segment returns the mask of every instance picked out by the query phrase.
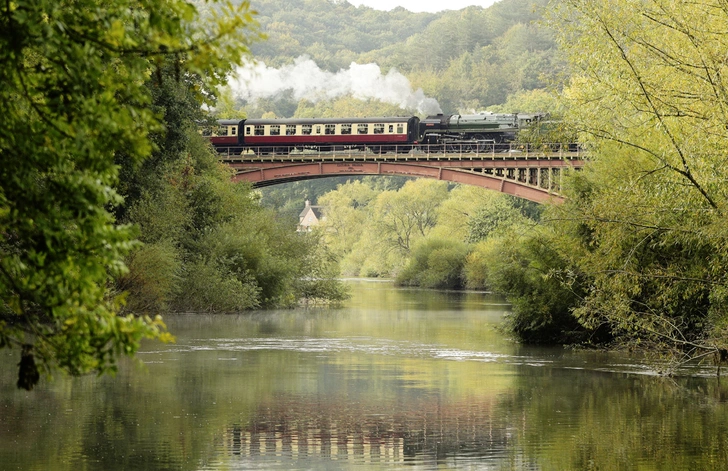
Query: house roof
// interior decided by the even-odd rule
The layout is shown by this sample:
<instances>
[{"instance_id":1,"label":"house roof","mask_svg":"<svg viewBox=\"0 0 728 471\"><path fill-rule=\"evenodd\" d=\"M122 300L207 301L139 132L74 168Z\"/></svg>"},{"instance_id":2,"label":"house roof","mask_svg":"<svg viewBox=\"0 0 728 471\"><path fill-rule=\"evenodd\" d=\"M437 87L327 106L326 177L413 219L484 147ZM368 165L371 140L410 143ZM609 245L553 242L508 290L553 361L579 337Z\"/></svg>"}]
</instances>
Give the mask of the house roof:
<instances>
[{"instance_id":1,"label":"house roof","mask_svg":"<svg viewBox=\"0 0 728 471\"><path fill-rule=\"evenodd\" d=\"M300 214L299 217L302 218L307 214L309 210L313 211L314 215L319 219L321 219L322 215L322 207L320 206L306 206Z\"/></svg>"}]
</instances>

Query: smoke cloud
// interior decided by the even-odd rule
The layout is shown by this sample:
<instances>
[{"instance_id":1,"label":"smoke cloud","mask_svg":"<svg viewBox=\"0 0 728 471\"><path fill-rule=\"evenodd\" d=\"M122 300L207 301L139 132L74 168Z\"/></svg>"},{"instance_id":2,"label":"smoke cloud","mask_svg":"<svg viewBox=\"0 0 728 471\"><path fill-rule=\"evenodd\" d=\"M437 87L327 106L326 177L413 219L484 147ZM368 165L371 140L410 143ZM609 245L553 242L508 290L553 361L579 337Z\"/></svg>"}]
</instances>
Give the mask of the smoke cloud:
<instances>
[{"instance_id":1,"label":"smoke cloud","mask_svg":"<svg viewBox=\"0 0 728 471\"><path fill-rule=\"evenodd\" d=\"M236 96L248 101L254 101L261 98L273 98L286 91L291 91L296 100L305 99L313 102L349 95L359 99L374 99L397 105L404 109L416 109L419 113L430 114L442 113L441 108L435 99L426 97L421 89L413 91L409 80L403 75L393 69L384 76L379 66L373 63L362 65L352 62L348 69L339 71L335 73L321 70L311 58L301 56L292 64L276 69L268 67L263 63L239 67L235 77L228 83Z\"/></svg>"}]
</instances>

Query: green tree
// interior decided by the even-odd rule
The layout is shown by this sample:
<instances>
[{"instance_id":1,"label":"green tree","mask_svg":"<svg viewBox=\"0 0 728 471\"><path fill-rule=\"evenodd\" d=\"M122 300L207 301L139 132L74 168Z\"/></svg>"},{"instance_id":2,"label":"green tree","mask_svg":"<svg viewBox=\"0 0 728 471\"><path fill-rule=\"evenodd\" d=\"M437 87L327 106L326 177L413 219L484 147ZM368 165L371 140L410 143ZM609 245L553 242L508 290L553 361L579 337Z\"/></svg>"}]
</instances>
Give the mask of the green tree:
<instances>
[{"instance_id":1,"label":"green tree","mask_svg":"<svg viewBox=\"0 0 728 471\"><path fill-rule=\"evenodd\" d=\"M306 304L325 303L337 303L350 297L350 292L347 286L341 283L338 279L340 273L339 258L322 239L327 230L323 227L309 233L301 234L302 250L303 255L299 275L294 280L295 291L299 299Z\"/></svg>"},{"instance_id":2,"label":"green tree","mask_svg":"<svg viewBox=\"0 0 728 471\"><path fill-rule=\"evenodd\" d=\"M467 220L468 233L467 242L478 242L486 239L494 233L506 230L510 227L518 224L524 226L528 223L524 215L512 205L512 199L502 194L495 194L498 195L491 198L477 209L477 211Z\"/></svg>"},{"instance_id":3,"label":"green tree","mask_svg":"<svg viewBox=\"0 0 728 471\"><path fill-rule=\"evenodd\" d=\"M726 357L728 258L725 220L728 171L723 163L726 157L727 85L723 72L728 41L722 32L728 25L728 10L723 2L709 0L691 3L660 0L642 1L622 0L608 4L587 0L563 1L553 21L560 32L559 41L577 71L564 95L571 101L567 116L582 133L580 140L590 146L591 168L578 178L580 190L564 207L560 219L575 219L585 235L578 266L593 279L588 298L574 312L585 327L608 326L622 343L670 354L678 362L709 355Z\"/></svg>"},{"instance_id":4,"label":"green tree","mask_svg":"<svg viewBox=\"0 0 728 471\"><path fill-rule=\"evenodd\" d=\"M326 194L319 199L319 205L324 208L325 219L322 224L323 235L327 245L335 254L342 256L351 251L354 245L359 239L365 226L367 218L367 206L376 197L376 192L368 185L359 181L353 181L337 187L337 189Z\"/></svg>"},{"instance_id":5,"label":"green tree","mask_svg":"<svg viewBox=\"0 0 728 471\"><path fill-rule=\"evenodd\" d=\"M393 249L405 254L409 253L415 240L425 236L432 230L437 220L437 208L447 197L448 193L446 183L425 179L418 179L407 182L399 191L386 191L380 194L371 205L374 216L374 225L383 243Z\"/></svg>"},{"instance_id":6,"label":"green tree","mask_svg":"<svg viewBox=\"0 0 728 471\"><path fill-rule=\"evenodd\" d=\"M431 233L432 237L446 238L456 240L461 242L466 241L468 233L468 221L471 216L475 214L482 203L496 193L482 188L470 185L458 185L450 191L447 199L438 207L437 222Z\"/></svg>"},{"instance_id":7,"label":"green tree","mask_svg":"<svg viewBox=\"0 0 728 471\"><path fill-rule=\"evenodd\" d=\"M200 78L200 92L212 90L222 82L226 73L244 58L255 29L248 2L224 5L207 21L200 21L194 5L180 0L138 3L121 0L106 2L81 1L17 0L0 6L0 271L0 346L21 346L18 387L30 389L39 381L39 367L48 370L56 366L73 375L93 371L101 373L113 370L118 354L133 354L143 337L169 339L160 319L116 315L120 300L108 298L106 286L110 275L124 273L123 255L133 246L130 228L116 225L108 209L121 201L114 189L119 172L113 157L121 149L134 163L145 159L151 152L150 132L161 129L159 119L150 108L151 94L144 82L169 60L180 78L193 75Z\"/></svg>"},{"instance_id":8,"label":"green tree","mask_svg":"<svg viewBox=\"0 0 728 471\"><path fill-rule=\"evenodd\" d=\"M532 89L534 90L522 91L512 94L508 98L503 104L490 106L487 110L497 113L513 113L546 112L550 113L553 118L560 119L564 113L564 104L558 94L542 89Z\"/></svg>"},{"instance_id":9,"label":"green tree","mask_svg":"<svg viewBox=\"0 0 728 471\"><path fill-rule=\"evenodd\" d=\"M338 99L327 101L320 101L315 104L305 100L300 101L293 117L302 118L325 117L357 117L380 116L397 116L408 112L408 110L403 110L396 105L386 103L372 99L363 100L347 96Z\"/></svg>"}]
</instances>

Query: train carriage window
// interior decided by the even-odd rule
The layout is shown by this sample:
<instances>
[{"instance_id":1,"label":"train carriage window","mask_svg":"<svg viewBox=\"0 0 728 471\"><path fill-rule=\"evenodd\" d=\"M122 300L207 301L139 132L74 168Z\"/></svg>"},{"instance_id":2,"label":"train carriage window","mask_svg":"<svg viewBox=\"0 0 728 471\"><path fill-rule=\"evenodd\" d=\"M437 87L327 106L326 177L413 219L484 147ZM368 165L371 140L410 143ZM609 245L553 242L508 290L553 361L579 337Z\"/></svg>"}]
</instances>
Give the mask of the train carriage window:
<instances>
[{"instance_id":1,"label":"train carriage window","mask_svg":"<svg viewBox=\"0 0 728 471\"><path fill-rule=\"evenodd\" d=\"M368 134L368 124L365 123L361 123L357 125L357 134Z\"/></svg>"},{"instance_id":2,"label":"train carriage window","mask_svg":"<svg viewBox=\"0 0 728 471\"><path fill-rule=\"evenodd\" d=\"M234 126L230 128L231 132L231 135L235 136L237 133L237 128L238 127Z\"/></svg>"},{"instance_id":3,"label":"train carriage window","mask_svg":"<svg viewBox=\"0 0 728 471\"><path fill-rule=\"evenodd\" d=\"M303 126L302 124L302 134L305 135L311 135L312 133L312 125L308 124L304 124Z\"/></svg>"},{"instance_id":4,"label":"train carriage window","mask_svg":"<svg viewBox=\"0 0 728 471\"><path fill-rule=\"evenodd\" d=\"M286 135L296 135L296 126L294 125L287 125L286 128Z\"/></svg>"},{"instance_id":5,"label":"train carriage window","mask_svg":"<svg viewBox=\"0 0 728 471\"><path fill-rule=\"evenodd\" d=\"M374 124L374 128L373 133L376 134L380 134L384 133L384 128L385 130L384 124Z\"/></svg>"},{"instance_id":6,"label":"train carriage window","mask_svg":"<svg viewBox=\"0 0 728 471\"><path fill-rule=\"evenodd\" d=\"M390 124L388 128L388 132L391 133L395 132L394 131L394 125L392 125Z\"/></svg>"},{"instance_id":7,"label":"train carriage window","mask_svg":"<svg viewBox=\"0 0 728 471\"><path fill-rule=\"evenodd\" d=\"M228 135L228 131L227 127L223 126L219 126L215 128L214 133L213 135L218 136L226 136Z\"/></svg>"},{"instance_id":8,"label":"train carriage window","mask_svg":"<svg viewBox=\"0 0 728 471\"><path fill-rule=\"evenodd\" d=\"M335 124L326 124L325 127L325 134L330 135L331 135L335 134L335 130L336 126Z\"/></svg>"},{"instance_id":9,"label":"train carriage window","mask_svg":"<svg viewBox=\"0 0 728 471\"><path fill-rule=\"evenodd\" d=\"M341 131L340 131L342 135L350 135L352 132L352 125L350 124L342 124L341 127Z\"/></svg>"},{"instance_id":10,"label":"train carriage window","mask_svg":"<svg viewBox=\"0 0 728 471\"><path fill-rule=\"evenodd\" d=\"M246 135L250 135L251 133L251 128L250 126L246 126Z\"/></svg>"},{"instance_id":11,"label":"train carriage window","mask_svg":"<svg viewBox=\"0 0 728 471\"><path fill-rule=\"evenodd\" d=\"M264 135L264 126L262 125L256 125L254 129L254 133L257 137L258 136Z\"/></svg>"},{"instance_id":12,"label":"train carriage window","mask_svg":"<svg viewBox=\"0 0 728 471\"><path fill-rule=\"evenodd\" d=\"M404 133L404 128L402 124L398 124L397 127L397 133L400 134Z\"/></svg>"},{"instance_id":13,"label":"train carriage window","mask_svg":"<svg viewBox=\"0 0 728 471\"><path fill-rule=\"evenodd\" d=\"M317 134L321 134L321 126L319 125L317 125L315 129L316 133Z\"/></svg>"},{"instance_id":14,"label":"train carriage window","mask_svg":"<svg viewBox=\"0 0 728 471\"><path fill-rule=\"evenodd\" d=\"M280 135L280 125L271 125L270 128L270 135L272 136L276 136Z\"/></svg>"}]
</instances>

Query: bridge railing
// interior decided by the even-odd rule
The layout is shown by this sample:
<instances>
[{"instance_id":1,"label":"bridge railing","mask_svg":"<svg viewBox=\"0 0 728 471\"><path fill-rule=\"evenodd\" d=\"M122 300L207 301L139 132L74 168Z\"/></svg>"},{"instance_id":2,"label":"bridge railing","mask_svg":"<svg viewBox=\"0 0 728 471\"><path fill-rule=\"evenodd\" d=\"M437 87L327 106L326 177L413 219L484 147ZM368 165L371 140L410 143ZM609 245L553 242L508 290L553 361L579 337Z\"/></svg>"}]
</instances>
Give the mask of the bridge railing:
<instances>
[{"instance_id":1,"label":"bridge railing","mask_svg":"<svg viewBox=\"0 0 728 471\"><path fill-rule=\"evenodd\" d=\"M371 146L364 148L348 148L340 146L329 146L330 150L323 151L319 149L300 147L258 147L244 148L236 147L218 148L220 159L225 162L296 161L304 162L318 161L401 161L452 160L505 160L538 159L581 160L584 156L584 151L578 143L549 143L545 144L511 143L500 144L480 141L472 141L439 145L421 145Z\"/></svg>"}]
</instances>

